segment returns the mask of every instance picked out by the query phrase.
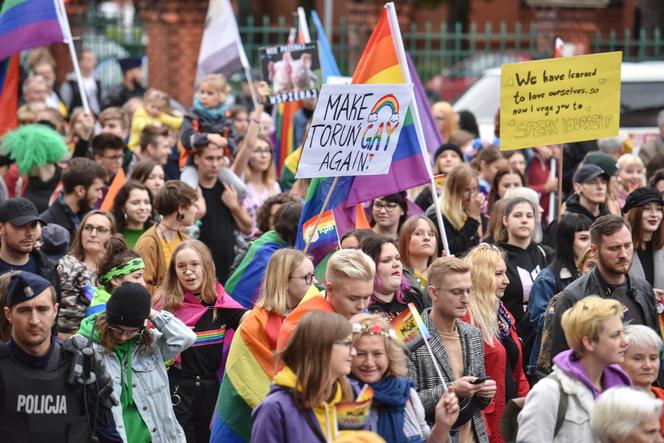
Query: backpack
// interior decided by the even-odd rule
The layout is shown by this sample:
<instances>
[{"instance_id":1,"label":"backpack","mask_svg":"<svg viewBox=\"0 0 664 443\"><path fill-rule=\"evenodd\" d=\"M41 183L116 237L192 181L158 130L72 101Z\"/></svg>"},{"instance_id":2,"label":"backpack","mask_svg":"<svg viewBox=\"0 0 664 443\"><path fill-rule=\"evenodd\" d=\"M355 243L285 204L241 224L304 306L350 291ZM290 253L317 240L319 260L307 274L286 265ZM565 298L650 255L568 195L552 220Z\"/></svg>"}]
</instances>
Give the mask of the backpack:
<instances>
[{"instance_id":1,"label":"backpack","mask_svg":"<svg viewBox=\"0 0 664 443\"><path fill-rule=\"evenodd\" d=\"M515 442L518 431L518 422L517 418L523 407L518 406L514 400L510 400L506 405L501 420L500 432L506 442ZM549 375L545 378L551 378L557 382L559 389L559 400L553 438L557 435L563 425L569 402L569 398L568 394L564 392L561 382L557 377Z\"/></svg>"},{"instance_id":2,"label":"backpack","mask_svg":"<svg viewBox=\"0 0 664 443\"><path fill-rule=\"evenodd\" d=\"M544 324L543 322L540 350L536 367L536 372L539 379L551 373L552 359L551 350L552 346L551 339L556 307L557 302L561 295L561 291L552 297L547 306L547 308L544 314Z\"/></svg>"}]
</instances>

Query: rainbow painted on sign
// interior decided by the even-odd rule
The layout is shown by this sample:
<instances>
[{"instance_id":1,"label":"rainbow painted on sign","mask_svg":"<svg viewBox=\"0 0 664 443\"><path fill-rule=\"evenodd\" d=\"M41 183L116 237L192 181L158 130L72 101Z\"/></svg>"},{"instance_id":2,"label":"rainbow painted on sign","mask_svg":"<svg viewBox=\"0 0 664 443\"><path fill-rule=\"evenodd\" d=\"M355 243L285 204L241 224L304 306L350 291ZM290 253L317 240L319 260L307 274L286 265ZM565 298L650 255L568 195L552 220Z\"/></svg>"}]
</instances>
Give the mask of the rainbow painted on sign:
<instances>
[{"instance_id":1,"label":"rainbow painted on sign","mask_svg":"<svg viewBox=\"0 0 664 443\"><path fill-rule=\"evenodd\" d=\"M389 107L392 114L399 114L399 104L394 95L393 94L389 94L380 98L375 104L370 113L372 114L376 114L384 107Z\"/></svg>"}]
</instances>

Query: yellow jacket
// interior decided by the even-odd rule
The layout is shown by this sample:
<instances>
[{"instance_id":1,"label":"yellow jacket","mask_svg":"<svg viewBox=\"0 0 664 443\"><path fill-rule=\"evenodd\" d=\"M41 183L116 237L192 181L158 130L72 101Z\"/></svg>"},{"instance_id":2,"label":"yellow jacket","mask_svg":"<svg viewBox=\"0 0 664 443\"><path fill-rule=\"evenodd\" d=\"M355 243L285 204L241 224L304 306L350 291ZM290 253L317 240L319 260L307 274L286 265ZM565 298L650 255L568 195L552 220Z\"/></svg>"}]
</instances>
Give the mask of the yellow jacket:
<instances>
[{"instance_id":1,"label":"yellow jacket","mask_svg":"<svg viewBox=\"0 0 664 443\"><path fill-rule=\"evenodd\" d=\"M177 134L183 122L183 117L181 116L173 115L162 113L156 118L148 115L143 105L142 105L137 108L132 117L130 137L129 139L128 146L132 151L135 151L139 145L142 131L145 127L151 124L156 124L168 127L172 131Z\"/></svg>"}]
</instances>

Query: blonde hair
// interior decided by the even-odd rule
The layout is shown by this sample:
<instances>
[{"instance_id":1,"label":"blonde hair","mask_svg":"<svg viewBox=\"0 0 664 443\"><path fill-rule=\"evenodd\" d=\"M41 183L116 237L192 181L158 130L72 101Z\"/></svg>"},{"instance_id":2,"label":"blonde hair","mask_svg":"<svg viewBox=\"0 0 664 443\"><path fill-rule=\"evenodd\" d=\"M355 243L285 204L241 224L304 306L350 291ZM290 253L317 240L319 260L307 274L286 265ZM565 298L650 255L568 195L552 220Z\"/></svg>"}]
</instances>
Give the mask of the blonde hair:
<instances>
[{"instance_id":1,"label":"blonde hair","mask_svg":"<svg viewBox=\"0 0 664 443\"><path fill-rule=\"evenodd\" d=\"M383 315L373 314L361 313L355 315L349 320L352 325L358 324L363 327L363 332L354 335L353 339L355 343L361 337L365 335L379 335L369 332L371 328L377 326L380 328L380 334L383 338L387 358L389 363L386 371L384 375L389 376L406 377L408 373L406 358L403 347L396 342L395 339L387 335L391 327Z\"/></svg>"},{"instance_id":2,"label":"blonde hair","mask_svg":"<svg viewBox=\"0 0 664 443\"><path fill-rule=\"evenodd\" d=\"M304 252L289 248L284 248L275 252L270 259L266 268L261 295L254 305L268 311L283 316L287 315L288 310L287 304L288 298L288 284L290 276L301 263L309 258Z\"/></svg>"},{"instance_id":3,"label":"blonde hair","mask_svg":"<svg viewBox=\"0 0 664 443\"><path fill-rule=\"evenodd\" d=\"M495 270L500 260L504 258L504 253L494 245L483 243L470 250L464 259L470 268L473 291L469 301L469 310L472 324L480 329L484 341L490 345L494 343L499 331L497 315L500 301L496 295Z\"/></svg>"},{"instance_id":4,"label":"blonde hair","mask_svg":"<svg viewBox=\"0 0 664 443\"><path fill-rule=\"evenodd\" d=\"M376 266L374 262L370 257L360 250L352 249L344 249L334 252L328 261L326 269L326 281L332 283L337 279L344 278L355 280L361 280L365 281L369 280L373 281L375 276Z\"/></svg>"},{"instance_id":5,"label":"blonde hair","mask_svg":"<svg viewBox=\"0 0 664 443\"><path fill-rule=\"evenodd\" d=\"M442 101L432 104L432 113L441 112L445 114L445 126L441 134L446 142L450 139L451 134L459 129L457 115L450 103Z\"/></svg>"},{"instance_id":6,"label":"blonde hair","mask_svg":"<svg viewBox=\"0 0 664 443\"><path fill-rule=\"evenodd\" d=\"M228 94L230 91L230 87L228 84L226 77L223 74L219 73L217 74L208 74L201 80L200 85L202 85L205 83L218 93Z\"/></svg>"},{"instance_id":7,"label":"blonde hair","mask_svg":"<svg viewBox=\"0 0 664 443\"><path fill-rule=\"evenodd\" d=\"M620 171L621 170L630 166L639 166L642 170L641 180L638 187L646 187L646 181L645 172L646 170L643 161L637 156L633 154L629 153L621 155L618 159L617 162Z\"/></svg>"},{"instance_id":8,"label":"blonde hair","mask_svg":"<svg viewBox=\"0 0 664 443\"><path fill-rule=\"evenodd\" d=\"M580 357L584 355L585 349L582 341L585 336L591 341L597 341L602 330L605 321L616 315L623 316L623 307L619 301L612 299L604 299L596 295L592 295L584 298L575 303L573 307L564 312L562 316L561 323L568 346Z\"/></svg>"},{"instance_id":9,"label":"blonde hair","mask_svg":"<svg viewBox=\"0 0 664 443\"><path fill-rule=\"evenodd\" d=\"M463 199L466 188L470 186L472 182L478 183L477 174L471 167L465 164L461 164L453 168L446 179L444 187L440 197L440 206L445 216L455 229L460 230L468 219L464 209Z\"/></svg>"},{"instance_id":10,"label":"blonde hair","mask_svg":"<svg viewBox=\"0 0 664 443\"><path fill-rule=\"evenodd\" d=\"M436 259L430 266L428 270L427 280L428 286L436 286L441 283L442 278L448 274L453 273L467 273L471 271L468 265L465 261L453 256L444 256Z\"/></svg>"}]
</instances>

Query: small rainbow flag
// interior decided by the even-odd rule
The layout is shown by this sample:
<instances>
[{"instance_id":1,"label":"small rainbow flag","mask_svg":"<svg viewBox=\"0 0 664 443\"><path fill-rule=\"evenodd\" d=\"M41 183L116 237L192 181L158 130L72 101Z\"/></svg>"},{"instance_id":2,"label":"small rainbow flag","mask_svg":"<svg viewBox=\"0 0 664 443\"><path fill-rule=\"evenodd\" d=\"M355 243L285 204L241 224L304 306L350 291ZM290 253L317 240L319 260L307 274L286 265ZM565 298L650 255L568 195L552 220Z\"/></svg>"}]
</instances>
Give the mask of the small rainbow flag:
<instances>
[{"instance_id":1,"label":"small rainbow flag","mask_svg":"<svg viewBox=\"0 0 664 443\"><path fill-rule=\"evenodd\" d=\"M403 342L407 349L412 352L424 343L424 340L430 340L431 336L418 311L414 304L409 303L408 308L390 322L395 331L398 339Z\"/></svg>"},{"instance_id":2,"label":"small rainbow flag","mask_svg":"<svg viewBox=\"0 0 664 443\"><path fill-rule=\"evenodd\" d=\"M303 241L306 243L311 237L311 241L308 252L313 255L318 255L314 251L323 248L324 250L322 256L338 245L339 239L334 214L332 210L328 210L322 214L315 232L313 232L318 215L314 216L304 223L303 230Z\"/></svg>"}]
</instances>

